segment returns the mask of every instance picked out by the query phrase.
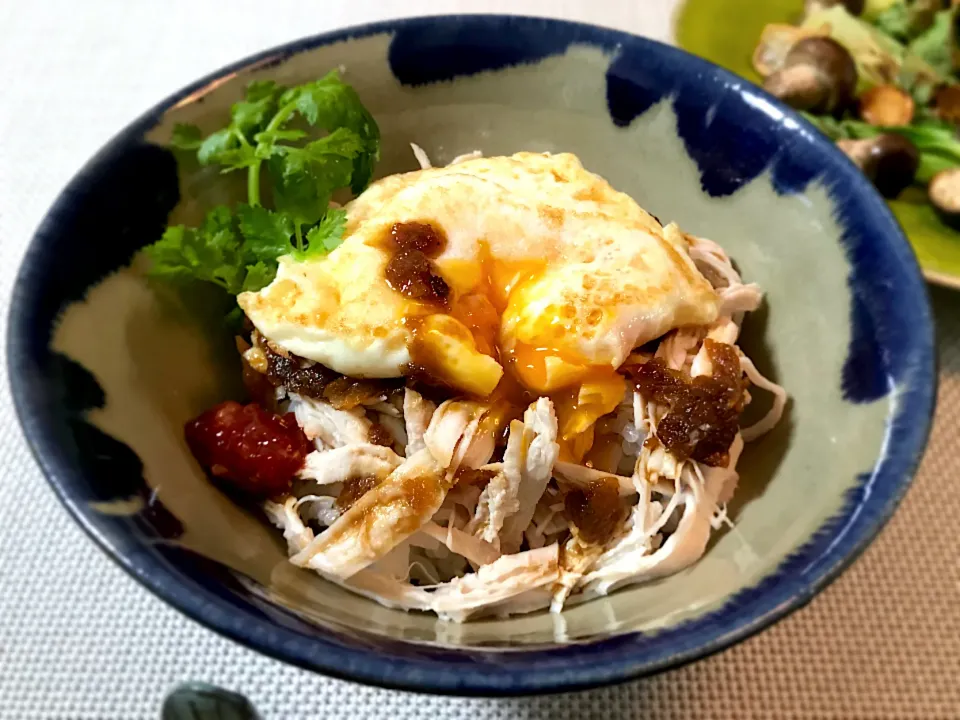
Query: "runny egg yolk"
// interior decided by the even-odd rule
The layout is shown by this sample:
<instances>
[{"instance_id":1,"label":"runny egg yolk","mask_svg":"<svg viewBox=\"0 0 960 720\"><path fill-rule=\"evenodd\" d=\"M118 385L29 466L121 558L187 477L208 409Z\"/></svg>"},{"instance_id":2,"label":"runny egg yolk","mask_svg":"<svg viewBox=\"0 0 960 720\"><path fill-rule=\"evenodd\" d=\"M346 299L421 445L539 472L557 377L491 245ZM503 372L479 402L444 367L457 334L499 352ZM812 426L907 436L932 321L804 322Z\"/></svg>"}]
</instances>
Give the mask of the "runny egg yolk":
<instances>
[{"instance_id":1,"label":"runny egg yolk","mask_svg":"<svg viewBox=\"0 0 960 720\"><path fill-rule=\"evenodd\" d=\"M523 343L517 343L509 354L508 362L510 362L513 370L527 387L542 393L563 388L573 383L590 372L590 367L580 358L559 348L543 346L536 347Z\"/></svg>"},{"instance_id":2,"label":"runny egg yolk","mask_svg":"<svg viewBox=\"0 0 960 720\"><path fill-rule=\"evenodd\" d=\"M579 463L593 443L593 425L601 417L614 411L624 397L627 382L610 366L595 365L569 348L532 345L506 337L501 326L503 315L509 316L512 298L526 283L536 281L538 275L534 265L508 267L488 260L479 268L458 267L460 278L470 277L470 292L454 299L448 316L429 316L417 332L421 362L439 379L465 387L481 388L492 379L494 361L505 370L489 399L500 424L537 395L546 394L553 399L559 423L559 441L563 458ZM554 315L546 314L539 318L538 331L541 335L558 336L555 330L564 326ZM429 347L423 344L434 332L437 336ZM460 338L456 348L450 344L455 336ZM428 326L435 329L431 332L424 330ZM485 358L471 357L481 353ZM450 282L456 288L456 278ZM429 349L429 360L424 352Z\"/></svg>"},{"instance_id":3,"label":"runny egg yolk","mask_svg":"<svg viewBox=\"0 0 960 720\"><path fill-rule=\"evenodd\" d=\"M460 298L455 303L451 311L451 316L465 326L471 333L478 351L495 359L499 358L499 352L497 344L499 331L500 319L499 314L487 296L481 294L473 293Z\"/></svg>"}]
</instances>

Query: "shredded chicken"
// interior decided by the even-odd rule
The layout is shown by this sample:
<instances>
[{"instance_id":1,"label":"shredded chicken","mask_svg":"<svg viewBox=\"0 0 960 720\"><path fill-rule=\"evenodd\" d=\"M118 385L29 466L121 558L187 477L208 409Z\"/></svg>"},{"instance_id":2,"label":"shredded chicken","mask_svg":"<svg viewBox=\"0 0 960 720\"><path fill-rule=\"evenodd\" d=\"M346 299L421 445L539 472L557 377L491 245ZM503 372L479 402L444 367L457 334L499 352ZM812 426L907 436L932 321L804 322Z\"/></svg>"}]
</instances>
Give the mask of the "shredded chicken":
<instances>
[{"instance_id":1,"label":"shredded chicken","mask_svg":"<svg viewBox=\"0 0 960 720\"><path fill-rule=\"evenodd\" d=\"M426 534L444 544L451 552L461 555L474 565L480 566L488 564L497 559L501 555L492 544L463 531L451 524L444 528L432 522L428 522L420 529Z\"/></svg>"},{"instance_id":2,"label":"shredded chicken","mask_svg":"<svg viewBox=\"0 0 960 720\"><path fill-rule=\"evenodd\" d=\"M578 464L568 462L558 461L554 467L554 475L558 480L583 487L587 485L590 481L611 478L615 479L618 483L620 495L625 497L636 493L632 478L625 477L610 473L604 472Z\"/></svg>"},{"instance_id":3,"label":"shredded chicken","mask_svg":"<svg viewBox=\"0 0 960 720\"><path fill-rule=\"evenodd\" d=\"M441 617L462 621L478 611L490 608L533 589L551 584L557 580L559 573L559 556L557 544L544 548L503 556L494 562L483 566L475 573L451 581L437 588L431 597L431 608Z\"/></svg>"},{"instance_id":4,"label":"shredded chicken","mask_svg":"<svg viewBox=\"0 0 960 720\"><path fill-rule=\"evenodd\" d=\"M418 163L421 169L431 169L433 166L426 152L418 145L414 143L410 143L411 148Z\"/></svg>"},{"instance_id":5,"label":"shredded chicken","mask_svg":"<svg viewBox=\"0 0 960 720\"><path fill-rule=\"evenodd\" d=\"M496 547L500 547L500 532L507 517L518 512L520 506L518 496L524 459L524 423L515 420L511 425L503 463L494 467L494 474L479 497L472 525L474 533Z\"/></svg>"},{"instance_id":6,"label":"shredded chicken","mask_svg":"<svg viewBox=\"0 0 960 720\"><path fill-rule=\"evenodd\" d=\"M300 478L313 480L319 486L343 482L356 477L373 477L382 480L404 461L392 449L382 446L365 443L340 446L331 450L315 451L307 455L304 467L300 471Z\"/></svg>"},{"instance_id":7,"label":"shredded chicken","mask_svg":"<svg viewBox=\"0 0 960 720\"><path fill-rule=\"evenodd\" d=\"M433 167L432 163L429 157L422 147L414 143L410 143L411 148L418 163L421 169L429 169ZM467 153L461 154L455 157L450 161L449 165L454 165L469 160L483 157L483 153L479 149Z\"/></svg>"},{"instance_id":8,"label":"shredded chicken","mask_svg":"<svg viewBox=\"0 0 960 720\"><path fill-rule=\"evenodd\" d=\"M679 523L663 544L651 552L652 547L649 543L654 531L662 529L656 525L665 517L668 521L671 516L670 507L647 529L643 523L628 541L619 543L599 559L594 570L584 577L586 593L603 595L624 584L655 579L684 569L701 557L709 540L714 499L709 496L699 479L691 479L688 475L685 489L676 493L677 505L682 513Z\"/></svg>"},{"instance_id":9,"label":"shredded chicken","mask_svg":"<svg viewBox=\"0 0 960 720\"><path fill-rule=\"evenodd\" d=\"M341 513L336 496L306 495L297 499L295 507L302 520L308 522L314 522L325 527L332 525L339 517Z\"/></svg>"},{"instance_id":10,"label":"shredded chicken","mask_svg":"<svg viewBox=\"0 0 960 720\"><path fill-rule=\"evenodd\" d=\"M467 153L461 154L453 158L449 164L452 165L458 164L465 161L479 158L483 157L483 153L479 149Z\"/></svg>"},{"instance_id":11,"label":"shredded chicken","mask_svg":"<svg viewBox=\"0 0 960 720\"><path fill-rule=\"evenodd\" d=\"M314 539L313 531L306 527L296 508L297 499L293 497L287 497L282 504L269 501L264 502L263 508L267 516L276 527L283 530L284 537L287 541L290 554L298 553L308 546Z\"/></svg>"},{"instance_id":12,"label":"shredded chicken","mask_svg":"<svg viewBox=\"0 0 960 720\"><path fill-rule=\"evenodd\" d=\"M469 468L478 468L489 460L494 448L495 438L488 434L478 433L481 420L488 410L488 406L479 402L460 400L448 400L439 406L433 414L424 436L424 442L428 450L441 466L447 469L448 474L454 474L462 465Z\"/></svg>"},{"instance_id":13,"label":"shredded chicken","mask_svg":"<svg viewBox=\"0 0 960 720\"><path fill-rule=\"evenodd\" d=\"M744 441L749 442L758 438L770 431L780 420L786 407L787 397L786 391L780 386L762 376L750 359L741 354L741 365L748 378L754 385L770 392L774 395L773 405L765 417L752 426L741 431Z\"/></svg>"},{"instance_id":14,"label":"shredded chicken","mask_svg":"<svg viewBox=\"0 0 960 720\"><path fill-rule=\"evenodd\" d=\"M294 412L298 423L308 438L314 441L318 450L334 449L347 445L367 443L370 437L371 421L366 418L363 410L359 408L348 410L338 410L325 401L290 393L290 410Z\"/></svg>"},{"instance_id":15,"label":"shredded chicken","mask_svg":"<svg viewBox=\"0 0 960 720\"><path fill-rule=\"evenodd\" d=\"M417 392L407 387L404 394L403 407L403 417L405 422L407 441L405 454L408 458L426 447L424 437L436 408L433 403L425 399Z\"/></svg>"},{"instance_id":16,"label":"shredded chicken","mask_svg":"<svg viewBox=\"0 0 960 720\"><path fill-rule=\"evenodd\" d=\"M560 612L569 596L580 582L584 575L603 553L603 545L586 543L575 533L567 541L561 549L559 577L552 589L552 598L550 608L552 612Z\"/></svg>"},{"instance_id":17,"label":"shredded chicken","mask_svg":"<svg viewBox=\"0 0 960 720\"><path fill-rule=\"evenodd\" d=\"M558 425L552 402L547 398L541 397L525 411L523 423L523 439L522 446L526 448L520 467L520 479L516 494L518 509L506 517L500 535L500 547L507 553L516 552L521 546L524 531L530 523L538 502L550 479L559 453L557 440Z\"/></svg>"},{"instance_id":18,"label":"shredded chicken","mask_svg":"<svg viewBox=\"0 0 960 720\"><path fill-rule=\"evenodd\" d=\"M737 464L745 445L775 427L788 403L785 390L760 374L753 362L739 351L741 372L751 387L773 394L772 408L757 424L740 430L716 467L667 450L657 435L658 426L673 408L628 388L617 406L586 429L593 444L581 462L571 462L571 452L560 461L557 412L550 398L540 397L509 423L505 447L497 442L509 414L496 402L452 396L438 406L411 388L372 396L352 410L338 410L327 402L276 389L278 406L292 411L305 434L315 445L287 496L263 503L264 514L283 532L291 562L391 608L430 612L457 622L483 615L503 616L548 608L558 614L567 604L683 570L703 556L712 531L732 523L725 509L739 482ZM681 327L665 334L655 346L636 348L626 362L635 366L658 359L678 378L691 379L715 373L708 340L736 347L743 316L759 307L764 296L756 285L744 283L721 246L706 239L680 235L699 271L714 285L719 316L709 325ZM411 145L420 167L433 167L422 148ZM455 158L454 163L479 156L477 152Z\"/></svg>"},{"instance_id":19,"label":"shredded chicken","mask_svg":"<svg viewBox=\"0 0 960 720\"><path fill-rule=\"evenodd\" d=\"M424 525L439 508L449 488L442 470L428 451L424 450L408 459L388 476L384 481L363 495L328 528L291 559L294 564L316 570L325 575L347 578L381 557Z\"/></svg>"},{"instance_id":20,"label":"shredded chicken","mask_svg":"<svg viewBox=\"0 0 960 720\"><path fill-rule=\"evenodd\" d=\"M721 301L720 315L733 315L739 313L756 311L759 307L763 298L762 292L758 286L754 284L736 285L718 291Z\"/></svg>"}]
</instances>

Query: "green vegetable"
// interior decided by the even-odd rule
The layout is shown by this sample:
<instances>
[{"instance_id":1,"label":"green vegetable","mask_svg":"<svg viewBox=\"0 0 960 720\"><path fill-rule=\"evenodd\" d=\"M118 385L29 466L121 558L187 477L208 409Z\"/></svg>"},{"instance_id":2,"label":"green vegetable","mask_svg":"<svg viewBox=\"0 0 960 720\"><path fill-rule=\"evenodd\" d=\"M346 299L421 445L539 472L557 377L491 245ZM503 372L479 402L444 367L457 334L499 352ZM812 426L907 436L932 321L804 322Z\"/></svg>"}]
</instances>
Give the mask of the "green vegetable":
<instances>
[{"instance_id":1,"label":"green vegetable","mask_svg":"<svg viewBox=\"0 0 960 720\"><path fill-rule=\"evenodd\" d=\"M875 22L877 17L892 6L900 3L903 0L866 0L861 15L864 19L870 22Z\"/></svg>"},{"instance_id":2,"label":"green vegetable","mask_svg":"<svg viewBox=\"0 0 960 720\"><path fill-rule=\"evenodd\" d=\"M940 171L960 166L960 140L958 140L956 127L950 123L931 118L921 119L909 126L879 127L854 119L839 120L829 117L822 117L805 114L806 118L812 122L822 132L834 141L841 139L864 139L887 133L899 134L912 141L920 153L920 165L916 178L917 183L925 185Z\"/></svg>"},{"instance_id":3,"label":"green vegetable","mask_svg":"<svg viewBox=\"0 0 960 720\"><path fill-rule=\"evenodd\" d=\"M922 59L943 76L949 76L952 71L952 45L951 38L954 16L954 9L948 9L937 13L933 23L927 30L915 38L907 47L909 52Z\"/></svg>"},{"instance_id":4,"label":"green vegetable","mask_svg":"<svg viewBox=\"0 0 960 720\"><path fill-rule=\"evenodd\" d=\"M904 0L900 0L889 6L875 17L872 22L874 26L886 34L900 42L904 42L912 37L911 28L911 19L907 4Z\"/></svg>"},{"instance_id":5,"label":"green vegetable","mask_svg":"<svg viewBox=\"0 0 960 720\"><path fill-rule=\"evenodd\" d=\"M911 93L915 99L929 99L933 88L945 82L946 76L933 67L919 55L910 51L894 38L866 22L849 14L841 4L812 14L805 18L801 26L810 29L829 28L830 37L842 44L851 54L857 66L859 80L857 89L859 94L876 85L891 84L899 86Z\"/></svg>"},{"instance_id":6,"label":"green vegetable","mask_svg":"<svg viewBox=\"0 0 960 720\"><path fill-rule=\"evenodd\" d=\"M339 245L346 225L346 211L339 209L330 209L318 224L307 233L307 243L310 248L323 248L327 251L331 251ZM302 251L298 250L293 255L299 259Z\"/></svg>"},{"instance_id":7,"label":"green vegetable","mask_svg":"<svg viewBox=\"0 0 960 720\"><path fill-rule=\"evenodd\" d=\"M901 43L907 43L927 31L933 24L938 10L942 7L940 0L897 0L870 20L875 27Z\"/></svg>"},{"instance_id":8,"label":"green vegetable","mask_svg":"<svg viewBox=\"0 0 960 720\"><path fill-rule=\"evenodd\" d=\"M221 166L223 173L246 169L248 203L232 210L224 205L211 209L200 227L170 226L159 241L146 248L155 276L178 280L197 280L215 283L233 295L262 288L274 279L279 257L292 254L298 261L325 254L341 243L346 221L345 211L329 206L334 192L347 187L357 195L369 184L379 153L379 129L353 89L342 82L335 71L318 80L288 89L268 80L250 83L243 100L232 106L229 125L204 137L199 128L191 125L176 125L171 136L172 147L196 152L200 164ZM261 205L262 169L266 167L274 210ZM310 138L305 127L326 131L324 136Z\"/></svg>"}]
</instances>

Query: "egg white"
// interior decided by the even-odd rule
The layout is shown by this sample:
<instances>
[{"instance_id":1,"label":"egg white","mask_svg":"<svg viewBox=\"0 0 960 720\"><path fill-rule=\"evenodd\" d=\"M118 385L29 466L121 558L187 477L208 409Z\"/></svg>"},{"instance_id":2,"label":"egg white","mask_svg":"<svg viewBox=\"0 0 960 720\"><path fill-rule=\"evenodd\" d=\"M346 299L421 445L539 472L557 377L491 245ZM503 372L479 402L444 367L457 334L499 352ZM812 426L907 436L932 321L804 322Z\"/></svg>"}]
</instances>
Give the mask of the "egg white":
<instances>
[{"instance_id":1,"label":"egg white","mask_svg":"<svg viewBox=\"0 0 960 720\"><path fill-rule=\"evenodd\" d=\"M276 279L260 292L241 294L238 302L260 332L279 347L353 377L399 377L416 361L410 318L422 316L425 309L389 287L383 274L391 253L382 240L395 222L430 222L447 236L447 248L435 259L437 270L450 286L452 305L467 294L485 294L502 313L498 343L502 363L522 346L553 357L544 369L519 370L522 381L541 392L576 383L598 367L617 368L633 348L684 324L707 324L717 317L717 295L688 256L684 236L673 226L664 227L628 197L583 168L576 156L522 153L513 156L475 159L453 165L383 178L347 206L348 220L344 243L327 257L305 262L282 259ZM491 373L490 360L462 338L464 326L454 327L447 341L437 345L439 371L457 365L453 383L477 373Z\"/></svg>"}]
</instances>

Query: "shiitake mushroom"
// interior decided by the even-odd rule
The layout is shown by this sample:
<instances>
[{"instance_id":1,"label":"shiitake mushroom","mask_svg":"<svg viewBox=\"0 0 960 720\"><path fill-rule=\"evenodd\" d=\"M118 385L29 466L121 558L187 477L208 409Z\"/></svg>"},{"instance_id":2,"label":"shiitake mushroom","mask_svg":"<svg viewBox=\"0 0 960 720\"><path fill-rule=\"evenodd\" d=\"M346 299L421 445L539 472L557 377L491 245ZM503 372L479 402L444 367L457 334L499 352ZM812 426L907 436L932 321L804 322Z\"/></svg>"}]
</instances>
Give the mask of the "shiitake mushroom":
<instances>
[{"instance_id":1,"label":"shiitake mushroom","mask_svg":"<svg viewBox=\"0 0 960 720\"><path fill-rule=\"evenodd\" d=\"M782 68L768 77L763 84L765 89L794 108L817 114L832 114L839 117L852 101L857 83L857 71L855 63L849 52L839 43L828 37L810 37L799 41L790 50L786 57Z\"/></svg>"},{"instance_id":2,"label":"shiitake mushroom","mask_svg":"<svg viewBox=\"0 0 960 720\"><path fill-rule=\"evenodd\" d=\"M960 167L941 171L934 176L930 182L927 189L930 202L943 223L955 229L960 230Z\"/></svg>"},{"instance_id":3,"label":"shiitake mushroom","mask_svg":"<svg viewBox=\"0 0 960 720\"><path fill-rule=\"evenodd\" d=\"M918 149L910 140L900 135L889 133L866 139L854 140L838 140L837 145L863 172L885 198L894 199L907 187L913 183L919 166L920 156Z\"/></svg>"}]
</instances>

